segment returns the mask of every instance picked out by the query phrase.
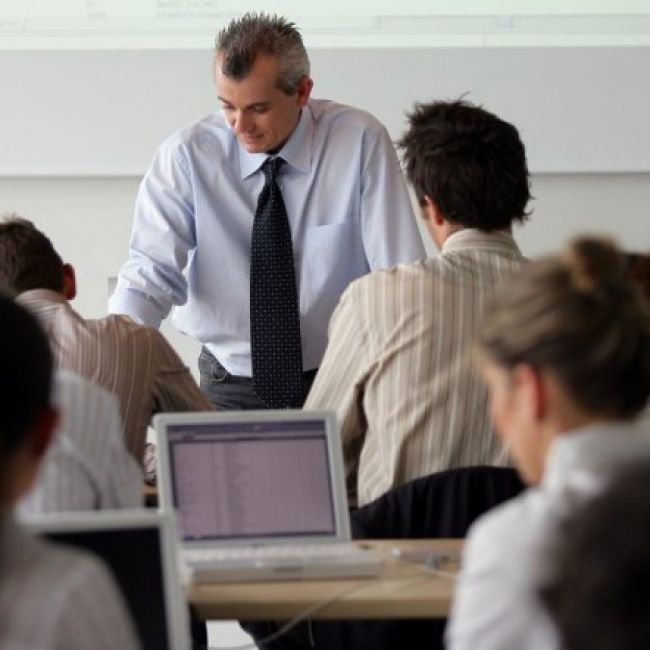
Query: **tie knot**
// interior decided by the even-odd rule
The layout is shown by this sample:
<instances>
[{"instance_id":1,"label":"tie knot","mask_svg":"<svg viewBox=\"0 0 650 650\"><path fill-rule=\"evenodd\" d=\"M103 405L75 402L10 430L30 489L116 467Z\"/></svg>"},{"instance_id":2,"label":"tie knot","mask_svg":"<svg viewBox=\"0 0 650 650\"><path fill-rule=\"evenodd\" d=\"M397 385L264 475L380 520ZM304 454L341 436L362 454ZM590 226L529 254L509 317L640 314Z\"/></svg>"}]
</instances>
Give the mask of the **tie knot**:
<instances>
[{"instance_id":1,"label":"tie knot","mask_svg":"<svg viewBox=\"0 0 650 650\"><path fill-rule=\"evenodd\" d=\"M281 157L275 156L271 157L270 155L262 165L262 169L266 178L267 182L275 181L277 179L277 175L281 167L285 161Z\"/></svg>"}]
</instances>

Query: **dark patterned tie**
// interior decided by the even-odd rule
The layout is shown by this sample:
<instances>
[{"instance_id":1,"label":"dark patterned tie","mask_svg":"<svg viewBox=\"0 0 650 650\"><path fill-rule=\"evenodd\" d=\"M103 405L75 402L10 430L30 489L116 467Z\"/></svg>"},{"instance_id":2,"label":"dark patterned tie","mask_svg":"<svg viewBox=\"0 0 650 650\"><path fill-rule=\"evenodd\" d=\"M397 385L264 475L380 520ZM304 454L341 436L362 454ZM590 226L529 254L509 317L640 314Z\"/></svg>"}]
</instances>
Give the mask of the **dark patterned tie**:
<instances>
[{"instance_id":1,"label":"dark patterned tie","mask_svg":"<svg viewBox=\"0 0 650 650\"><path fill-rule=\"evenodd\" d=\"M252 231L250 265L250 326L253 380L254 392L272 408L302 407L302 362L299 311L294 266L291 233L283 198L277 183L278 172L284 161L279 157L270 158L261 166L265 177L265 184L259 196Z\"/></svg>"}]
</instances>

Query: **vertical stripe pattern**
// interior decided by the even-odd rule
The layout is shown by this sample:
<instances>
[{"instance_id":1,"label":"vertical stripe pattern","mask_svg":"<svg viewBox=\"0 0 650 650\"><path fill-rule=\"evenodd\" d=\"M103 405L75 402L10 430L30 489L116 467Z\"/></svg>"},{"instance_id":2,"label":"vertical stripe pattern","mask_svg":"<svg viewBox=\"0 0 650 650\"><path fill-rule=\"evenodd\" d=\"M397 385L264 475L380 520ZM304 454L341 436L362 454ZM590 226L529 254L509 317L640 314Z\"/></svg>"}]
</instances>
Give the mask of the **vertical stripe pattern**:
<instances>
[{"instance_id":1,"label":"vertical stripe pattern","mask_svg":"<svg viewBox=\"0 0 650 650\"><path fill-rule=\"evenodd\" d=\"M84 510L141 507L143 503L143 478L141 469L126 447L116 398L106 390L68 371L59 371L56 378L55 391L55 402L60 414L60 422L53 441L41 464L35 486L19 504L18 512L24 516L37 513Z\"/></svg>"},{"instance_id":2,"label":"vertical stripe pattern","mask_svg":"<svg viewBox=\"0 0 650 650\"><path fill-rule=\"evenodd\" d=\"M186 367L160 332L152 328L138 325L126 317L114 315L95 320L85 320L74 311L62 295L52 291L39 289L22 293L16 299L37 317L44 328L52 346L57 366L76 373L103 387L117 396L125 432L127 447L137 460L142 463L147 428L153 413L167 411L213 410L213 406L200 390Z\"/></svg>"},{"instance_id":3,"label":"vertical stripe pattern","mask_svg":"<svg viewBox=\"0 0 650 650\"><path fill-rule=\"evenodd\" d=\"M439 257L370 274L352 284L344 294L330 322L328 348L304 408L309 409L335 409L339 417L350 497L361 505L404 482L435 471L476 464L507 464L507 456L488 419L487 393L477 373L472 342L485 308L501 284L525 262L512 236L502 232L489 234L467 229L453 234L446 242Z\"/></svg>"}]
</instances>

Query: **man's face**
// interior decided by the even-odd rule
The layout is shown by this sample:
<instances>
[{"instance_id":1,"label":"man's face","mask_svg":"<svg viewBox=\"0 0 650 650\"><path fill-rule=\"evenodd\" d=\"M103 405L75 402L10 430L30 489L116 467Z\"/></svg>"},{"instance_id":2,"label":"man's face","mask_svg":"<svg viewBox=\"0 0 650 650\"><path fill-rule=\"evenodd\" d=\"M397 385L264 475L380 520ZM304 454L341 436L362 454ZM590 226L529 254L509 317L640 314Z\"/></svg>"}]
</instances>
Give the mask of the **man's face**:
<instances>
[{"instance_id":1,"label":"man's face","mask_svg":"<svg viewBox=\"0 0 650 650\"><path fill-rule=\"evenodd\" d=\"M276 152L284 145L297 125L302 107L307 104L313 83L307 76L302 80L297 91L289 96L277 87L278 63L275 57L268 55L259 55L256 60L249 74L243 80L237 81L224 76L221 71L221 61L217 58L215 75L218 95L227 121L244 148L251 153Z\"/></svg>"}]
</instances>

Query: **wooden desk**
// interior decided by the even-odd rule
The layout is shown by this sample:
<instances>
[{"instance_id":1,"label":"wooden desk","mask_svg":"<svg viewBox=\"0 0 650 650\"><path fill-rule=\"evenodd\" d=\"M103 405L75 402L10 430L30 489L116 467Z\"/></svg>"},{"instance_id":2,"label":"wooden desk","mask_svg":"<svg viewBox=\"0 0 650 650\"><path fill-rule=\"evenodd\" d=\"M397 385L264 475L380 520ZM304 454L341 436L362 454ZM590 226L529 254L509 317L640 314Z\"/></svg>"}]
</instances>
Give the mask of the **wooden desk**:
<instances>
[{"instance_id":1,"label":"wooden desk","mask_svg":"<svg viewBox=\"0 0 650 650\"><path fill-rule=\"evenodd\" d=\"M157 486L145 484L143 489L144 499L144 503L146 507L157 508L158 506L158 490Z\"/></svg>"},{"instance_id":2,"label":"wooden desk","mask_svg":"<svg viewBox=\"0 0 650 650\"><path fill-rule=\"evenodd\" d=\"M460 551L462 540L401 540L360 541L375 548L385 562L384 570L377 578L359 579L342 579L197 585L188 588L188 597L200 617L207 620L222 619L254 620L259 619L288 619L322 603L328 603L313 613L310 619L426 618L441 618L448 614L456 580L426 572L423 566L408 563L395 558L390 551L397 546L406 549L427 549L439 551ZM441 568L454 574L458 568L457 564Z\"/></svg>"}]
</instances>

